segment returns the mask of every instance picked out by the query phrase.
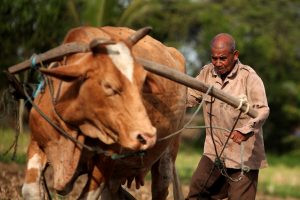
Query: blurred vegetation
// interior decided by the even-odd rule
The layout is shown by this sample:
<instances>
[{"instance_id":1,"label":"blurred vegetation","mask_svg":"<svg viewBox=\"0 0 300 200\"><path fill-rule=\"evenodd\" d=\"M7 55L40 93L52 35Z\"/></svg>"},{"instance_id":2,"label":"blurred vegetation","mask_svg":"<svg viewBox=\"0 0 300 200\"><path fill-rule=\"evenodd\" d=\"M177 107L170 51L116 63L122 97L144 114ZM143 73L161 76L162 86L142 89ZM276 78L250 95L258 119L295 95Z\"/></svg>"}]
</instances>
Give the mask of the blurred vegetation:
<instances>
[{"instance_id":1,"label":"blurred vegetation","mask_svg":"<svg viewBox=\"0 0 300 200\"><path fill-rule=\"evenodd\" d=\"M0 162L4 162L7 163L12 162L13 155L14 151L14 147L9 151L8 151L15 140L15 134L14 130L5 128L0 128L0 138L1 136L0 145ZM27 132L25 133L21 133L18 138L17 148L16 149L16 153L13 161L19 164L25 164L26 162L26 154L29 141L30 138L28 133Z\"/></svg>"},{"instance_id":2,"label":"blurred vegetation","mask_svg":"<svg viewBox=\"0 0 300 200\"><path fill-rule=\"evenodd\" d=\"M201 66L210 61L209 42L214 35L220 32L228 32L235 37L240 54L240 61L254 68L264 81L267 92L271 114L264 128L264 134L266 147L268 152L283 153L290 152L299 156L300 130L300 48L299 40L300 30L299 24L300 18L300 0L278 0L274 1L258 0L174 0L91 0L87 1L81 0L68 0L64 1L58 0L3 0L0 9L0 28L1 46L0 63L1 71L12 65L29 58L34 53L41 53L60 44L68 30L73 27L84 25L102 26L106 25L119 26L127 26L135 29L149 25L153 27L152 36L164 43L175 47L184 53L187 60L188 73L194 76L199 70ZM0 77L1 83L0 91L7 88L7 83L2 73Z\"/></svg>"}]
</instances>

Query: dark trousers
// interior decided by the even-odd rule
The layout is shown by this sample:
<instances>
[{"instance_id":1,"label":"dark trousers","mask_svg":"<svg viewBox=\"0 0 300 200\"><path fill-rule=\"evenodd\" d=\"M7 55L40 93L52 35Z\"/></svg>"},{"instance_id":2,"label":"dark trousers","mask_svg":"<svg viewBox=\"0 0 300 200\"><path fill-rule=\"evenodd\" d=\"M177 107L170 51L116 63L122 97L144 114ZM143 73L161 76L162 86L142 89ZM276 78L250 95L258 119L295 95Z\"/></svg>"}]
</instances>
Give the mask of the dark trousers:
<instances>
[{"instance_id":1,"label":"dark trousers","mask_svg":"<svg viewBox=\"0 0 300 200\"><path fill-rule=\"evenodd\" d=\"M190 185L190 190L188 196L185 200L198 200L221 199L227 198L230 200L254 200L256 195L258 178L258 170L250 170L249 172L245 173L241 180L237 181L233 181L226 177L221 174L220 171L208 157L202 156L200 161L192 177ZM241 173L241 169L233 169L227 168L227 174L233 179L238 179Z\"/></svg>"}]
</instances>

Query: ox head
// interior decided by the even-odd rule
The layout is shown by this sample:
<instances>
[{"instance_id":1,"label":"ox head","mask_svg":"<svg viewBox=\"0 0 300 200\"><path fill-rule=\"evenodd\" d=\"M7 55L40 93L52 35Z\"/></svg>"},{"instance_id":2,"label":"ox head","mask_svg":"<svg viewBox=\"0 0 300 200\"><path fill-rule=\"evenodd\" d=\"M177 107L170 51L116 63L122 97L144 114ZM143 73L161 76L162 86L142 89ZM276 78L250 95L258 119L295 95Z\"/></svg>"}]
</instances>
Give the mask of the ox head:
<instances>
[{"instance_id":1,"label":"ox head","mask_svg":"<svg viewBox=\"0 0 300 200\"><path fill-rule=\"evenodd\" d=\"M69 83L64 83L62 89L63 92L56 106L57 111L65 121L79 127L84 134L93 138L98 138L103 142L107 144L119 143L121 146L136 150L146 149L152 147L156 141L156 128L152 125L145 108L141 95L141 91L146 75L146 73L141 65L137 63L133 57L131 49L133 45L146 35L148 29L143 29L142 31L138 31L126 40L107 41L101 40L95 40L90 43L91 52L85 53L78 59L70 64L51 69L41 69L41 72L47 75Z\"/></svg>"}]
</instances>

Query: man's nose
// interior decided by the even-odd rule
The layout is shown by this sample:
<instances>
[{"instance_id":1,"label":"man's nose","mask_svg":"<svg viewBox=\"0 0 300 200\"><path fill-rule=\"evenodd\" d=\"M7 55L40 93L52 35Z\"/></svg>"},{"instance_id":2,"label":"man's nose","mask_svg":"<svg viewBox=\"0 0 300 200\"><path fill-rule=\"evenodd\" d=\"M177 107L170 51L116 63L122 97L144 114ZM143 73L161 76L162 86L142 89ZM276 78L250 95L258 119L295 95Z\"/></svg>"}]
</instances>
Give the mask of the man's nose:
<instances>
[{"instance_id":1,"label":"man's nose","mask_svg":"<svg viewBox=\"0 0 300 200\"><path fill-rule=\"evenodd\" d=\"M222 66L222 64L220 60L218 58L215 63L215 66L218 67Z\"/></svg>"}]
</instances>

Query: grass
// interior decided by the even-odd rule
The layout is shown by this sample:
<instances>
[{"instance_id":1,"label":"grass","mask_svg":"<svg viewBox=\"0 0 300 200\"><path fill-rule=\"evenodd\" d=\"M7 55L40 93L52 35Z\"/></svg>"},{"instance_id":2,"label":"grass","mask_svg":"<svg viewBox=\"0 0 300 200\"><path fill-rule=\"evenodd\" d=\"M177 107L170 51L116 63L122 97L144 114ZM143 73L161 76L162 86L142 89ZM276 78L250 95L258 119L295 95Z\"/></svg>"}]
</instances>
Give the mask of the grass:
<instances>
[{"instance_id":1,"label":"grass","mask_svg":"<svg viewBox=\"0 0 300 200\"><path fill-rule=\"evenodd\" d=\"M268 168L264 169L260 171L259 184L259 191L265 194L266 194L283 197L289 197L300 198L300 166L296 167L288 167L284 165L278 165L272 166L272 165Z\"/></svg>"},{"instance_id":2,"label":"grass","mask_svg":"<svg viewBox=\"0 0 300 200\"><path fill-rule=\"evenodd\" d=\"M290 197L300 199L300 163L299 154L291 153L291 154L279 156L275 155L268 155L269 167L264 169L260 170L259 178L258 191L259 193L283 198ZM202 154L201 144L198 145L198 150L195 149L195 145L189 145L182 142L180 149L176 162L176 166L182 183L186 184L189 183L193 172L196 168Z\"/></svg>"},{"instance_id":3,"label":"grass","mask_svg":"<svg viewBox=\"0 0 300 200\"><path fill-rule=\"evenodd\" d=\"M14 148L11 149L8 153L4 155L5 151L6 153L10 147L14 142L15 138L15 133L13 130L9 129L0 128L0 162L6 162L4 163L12 162L13 152L14 152ZM26 162L26 155L27 147L29 143L29 134L27 133L21 133L19 136L16 155L14 162L18 163L19 164L25 164Z\"/></svg>"}]
</instances>

